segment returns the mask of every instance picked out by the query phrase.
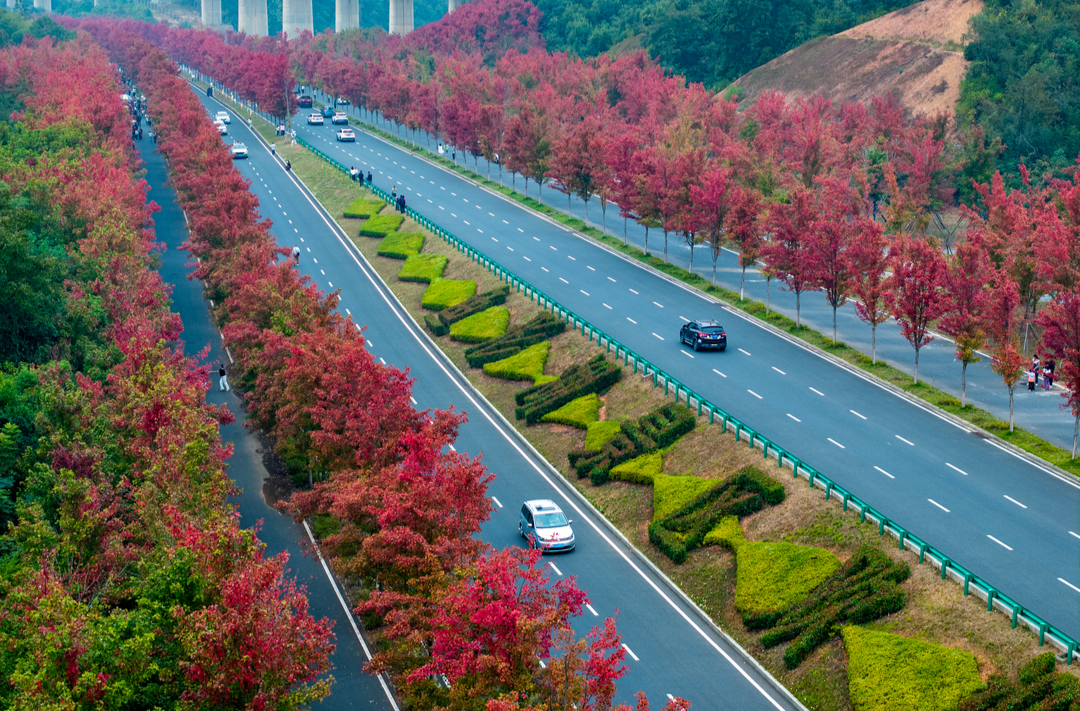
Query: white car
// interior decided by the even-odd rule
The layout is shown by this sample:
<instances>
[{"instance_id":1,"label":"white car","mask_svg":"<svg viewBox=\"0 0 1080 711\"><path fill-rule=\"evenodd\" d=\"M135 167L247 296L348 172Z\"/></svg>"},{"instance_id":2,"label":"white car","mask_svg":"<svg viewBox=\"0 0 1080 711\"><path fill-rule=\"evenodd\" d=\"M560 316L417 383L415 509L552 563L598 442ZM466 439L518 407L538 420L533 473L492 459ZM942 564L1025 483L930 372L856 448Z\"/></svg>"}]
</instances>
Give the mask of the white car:
<instances>
[{"instance_id":1,"label":"white car","mask_svg":"<svg viewBox=\"0 0 1080 711\"><path fill-rule=\"evenodd\" d=\"M340 96L336 98L336 102L337 104L346 105L350 105L351 102L346 98Z\"/></svg>"},{"instance_id":2,"label":"white car","mask_svg":"<svg viewBox=\"0 0 1080 711\"><path fill-rule=\"evenodd\" d=\"M355 142L355 132L350 128L345 128L337 131L336 136L336 141L347 142Z\"/></svg>"},{"instance_id":3,"label":"white car","mask_svg":"<svg viewBox=\"0 0 1080 711\"><path fill-rule=\"evenodd\" d=\"M324 125L324 119L322 115L318 113L311 113L307 118L307 125Z\"/></svg>"},{"instance_id":4,"label":"white car","mask_svg":"<svg viewBox=\"0 0 1080 711\"><path fill-rule=\"evenodd\" d=\"M551 500L541 499L524 502L519 514L519 534L528 540L530 547L539 548L542 552L571 551L576 547L575 535L571 527L572 520L568 520L560 507Z\"/></svg>"},{"instance_id":5,"label":"white car","mask_svg":"<svg viewBox=\"0 0 1080 711\"><path fill-rule=\"evenodd\" d=\"M337 111L331 119L333 124L348 124L348 118L346 114Z\"/></svg>"},{"instance_id":6,"label":"white car","mask_svg":"<svg viewBox=\"0 0 1080 711\"><path fill-rule=\"evenodd\" d=\"M245 144L237 142L231 145L230 151L231 157L235 159L240 158L248 158L248 150Z\"/></svg>"},{"instance_id":7,"label":"white car","mask_svg":"<svg viewBox=\"0 0 1080 711\"><path fill-rule=\"evenodd\" d=\"M215 114L215 119L222 122L222 123L229 124L231 123L231 119L230 114L226 111L220 111Z\"/></svg>"},{"instance_id":8,"label":"white car","mask_svg":"<svg viewBox=\"0 0 1080 711\"><path fill-rule=\"evenodd\" d=\"M227 126L223 122L215 121L214 124L218 130L220 135L226 135L228 132Z\"/></svg>"}]
</instances>

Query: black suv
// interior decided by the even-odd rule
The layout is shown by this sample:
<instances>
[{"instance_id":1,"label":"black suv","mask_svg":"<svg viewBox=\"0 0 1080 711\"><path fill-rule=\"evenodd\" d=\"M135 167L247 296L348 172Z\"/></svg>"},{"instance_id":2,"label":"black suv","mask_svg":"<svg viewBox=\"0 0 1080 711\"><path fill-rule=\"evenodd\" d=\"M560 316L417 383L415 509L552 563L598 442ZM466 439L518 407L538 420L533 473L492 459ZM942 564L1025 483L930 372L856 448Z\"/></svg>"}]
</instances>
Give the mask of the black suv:
<instances>
[{"instance_id":1,"label":"black suv","mask_svg":"<svg viewBox=\"0 0 1080 711\"><path fill-rule=\"evenodd\" d=\"M726 350L726 333L724 329L717 321L709 320L696 320L683 325L680 332L680 339L682 343L690 345L696 351L706 348L714 348L722 351Z\"/></svg>"},{"instance_id":2,"label":"black suv","mask_svg":"<svg viewBox=\"0 0 1080 711\"><path fill-rule=\"evenodd\" d=\"M334 116L335 112L333 108L329 106L324 106L321 111L321 115L325 118L331 118Z\"/></svg>"}]
</instances>

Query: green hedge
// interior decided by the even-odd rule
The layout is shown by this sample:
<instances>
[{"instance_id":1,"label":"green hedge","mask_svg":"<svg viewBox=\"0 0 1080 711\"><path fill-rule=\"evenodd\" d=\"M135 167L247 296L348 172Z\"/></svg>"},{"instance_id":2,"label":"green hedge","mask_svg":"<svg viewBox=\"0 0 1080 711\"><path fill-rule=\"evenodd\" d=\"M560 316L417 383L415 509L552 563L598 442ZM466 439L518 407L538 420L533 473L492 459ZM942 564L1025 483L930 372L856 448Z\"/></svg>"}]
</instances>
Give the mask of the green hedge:
<instances>
[{"instance_id":1,"label":"green hedge","mask_svg":"<svg viewBox=\"0 0 1080 711\"><path fill-rule=\"evenodd\" d=\"M406 233L394 232L383 239L378 248L377 252L378 256L396 259L406 259L410 256L420 253L424 243L424 235L420 233Z\"/></svg>"},{"instance_id":2,"label":"green hedge","mask_svg":"<svg viewBox=\"0 0 1080 711\"><path fill-rule=\"evenodd\" d=\"M404 218L399 214L388 214L386 215L375 215L367 219L361 226L359 230L359 235L368 237L383 238L389 234L396 231L402 223Z\"/></svg>"},{"instance_id":3,"label":"green hedge","mask_svg":"<svg viewBox=\"0 0 1080 711\"><path fill-rule=\"evenodd\" d=\"M991 676L986 687L963 700L959 705L959 711L1063 711L1067 709L1074 711L1080 707L1080 679L1067 673L1055 671L1057 663L1054 653L1049 652L1036 656L1020 668L1017 683L1011 682L1005 675L997 674Z\"/></svg>"},{"instance_id":4,"label":"green hedge","mask_svg":"<svg viewBox=\"0 0 1080 711\"><path fill-rule=\"evenodd\" d=\"M425 314L425 322L434 335L443 336L449 333L450 326L458 321L497 305L504 304L510 290L510 286L504 284L497 288L471 297L455 305L441 310L436 314Z\"/></svg>"},{"instance_id":5,"label":"green hedge","mask_svg":"<svg viewBox=\"0 0 1080 711\"><path fill-rule=\"evenodd\" d=\"M884 552L864 546L829 578L818 586L803 600L780 610L743 613L744 624L751 629L767 629L760 641L767 648L790 642L784 654L784 662L790 668L795 668L821 644L832 638L842 624L861 624L898 611L905 605L906 595L899 585L911 574L907 563L894 563Z\"/></svg>"},{"instance_id":6,"label":"green hedge","mask_svg":"<svg viewBox=\"0 0 1080 711\"><path fill-rule=\"evenodd\" d=\"M612 468L609 473L609 478L613 480L626 481L635 483L653 485L655 476L662 473L663 461L663 454L659 450L641 456L618 465Z\"/></svg>"},{"instance_id":7,"label":"green hedge","mask_svg":"<svg viewBox=\"0 0 1080 711\"><path fill-rule=\"evenodd\" d=\"M653 509L653 521L659 521L697 498L710 489L722 484L722 480L704 478L692 476L673 476L660 474L654 476Z\"/></svg>"},{"instance_id":8,"label":"green hedge","mask_svg":"<svg viewBox=\"0 0 1080 711\"><path fill-rule=\"evenodd\" d=\"M841 565L839 559L832 553L824 549L781 542L749 542L739 546L737 552L737 581L735 606L741 613L773 611L784 608L805 598L812 590L831 576Z\"/></svg>"},{"instance_id":9,"label":"green hedge","mask_svg":"<svg viewBox=\"0 0 1080 711\"><path fill-rule=\"evenodd\" d=\"M459 304L471 297L475 294L477 286L476 281L466 280L456 280L439 278L431 282L429 287L424 291L421 302L423 308L434 311L439 311Z\"/></svg>"},{"instance_id":10,"label":"green hedge","mask_svg":"<svg viewBox=\"0 0 1080 711\"><path fill-rule=\"evenodd\" d=\"M598 450L602 448L605 443L617 435L621 430L621 421L614 421L606 420L588 424L585 446L585 450Z\"/></svg>"},{"instance_id":11,"label":"green hedge","mask_svg":"<svg viewBox=\"0 0 1080 711\"><path fill-rule=\"evenodd\" d=\"M719 524L703 538L703 545L721 545L732 549L737 552L740 546L746 542L741 525L737 516L729 515L722 518Z\"/></svg>"},{"instance_id":12,"label":"green hedge","mask_svg":"<svg viewBox=\"0 0 1080 711\"><path fill-rule=\"evenodd\" d=\"M505 359L485 364L482 371L494 377L512 380L528 380L534 383L544 378L543 370L547 360L550 348L550 341L543 341ZM467 319L452 327L451 332L460 324L467 323ZM505 307L492 307L498 309L505 309ZM478 315L470 318L478 318Z\"/></svg>"},{"instance_id":13,"label":"green hedge","mask_svg":"<svg viewBox=\"0 0 1080 711\"><path fill-rule=\"evenodd\" d=\"M587 429L591 423L598 421L600 405L599 397L593 392L580 398L575 399L558 409L543 416L540 421L564 424L581 429ZM485 372L488 366L484 365Z\"/></svg>"},{"instance_id":14,"label":"green hedge","mask_svg":"<svg viewBox=\"0 0 1080 711\"><path fill-rule=\"evenodd\" d=\"M447 257L443 255L431 254L413 254L406 259L398 275L398 279L402 281L429 283L440 278L448 263Z\"/></svg>"},{"instance_id":15,"label":"green hedge","mask_svg":"<svg viewBox=\"0 0 1080 711\"><path fill-rule=\"evenodd\" d=\"M512 327L502 336L480 345L467 348L464 354L470 366L476 368L482 367L486 363L504 359L530 346L558 335L565 330L566 324L547 312L542 312L537 314L526 323Z\"/></svg>"},{"instance_id":16,"label":"green hedge","mask_svg":"<svg viewBox=\"0 0 1080 711\"><path fill-rule=\"evenodd\" d=\"M654 519L649 528L650 540L676 563L684 562L689 551L702 545L707 534L713 531L726 516L734 516L741 518L763 509L766 504L774 505L783 501L786 495L783 485L753 467L747 467L716 485L708 488L699 495L672 510L670 506L659 507L654 502ZM662 484L662 477L657 477L654 487ZM674 540L670 534L678 534L678 538Z\"/></svg>"},{"instance_id":17,"label":"green hedge","mask_svg":"<svg viewBox=\"0 0 1080 711\"><path fill-rule=\"evenodd\" d=\"M525 389L515 394L516 409L515 416L519 419L525 419L528 424L535 424L545 415L558 409L569 402L590 393L602 393L621 379L622 370L619 366L606 360L601 353L586 363L571 366L561 374L559 380Z\"/></svg>"},{"instance_id":18,"label":"green hedge","mask_svg":"<svg viewBox=\"0 0 1080 711\"><path fill-rule=\"evenodd\" d=\"M612 467L652 451L669 447L695 427L696 417L690 409L678 403L668 403L635 420L621 423L620 434L609 440L598 450L568 453L570 463L580 477L590 477L595 484L602 484L607 478Z\"/></svg>"},{"instance_id":19,"label":"green hedge","mask_svg":"<svg viewBox=\"0 0 1080 711\"><path fill-rule=\"evenodd\" d=\"M975 657L970 653L914 639L853 626L844 626L841 631L848 659L849 696L854 711L953 711L961 699L982 687ZM1050 711L1051 707L1040 707Z\"/></svg>"},{"instance_id":20,"label":"green hedge","mask_svg":"<svg viewBox=\"0 0 1080 711\"><path fill-rule=\"evenodd\" d=\"M365 219L377 215L387 205L384 201L377 199L357 198L344 210L344 218L361 219Z\"/></svg>"},{"instance_id":21,"label":"green hedge","mask_svg":"<svg viewBox=\"0 0 1080 711\"><path fill-rule=\"evenodd\" d=\"M509 310L504 306L495 306L456 322L450 326L449 335L454 340L466 343L479 343L499 336L505 333L508 327L510 318Z\"/></svg>"}]
</instances>

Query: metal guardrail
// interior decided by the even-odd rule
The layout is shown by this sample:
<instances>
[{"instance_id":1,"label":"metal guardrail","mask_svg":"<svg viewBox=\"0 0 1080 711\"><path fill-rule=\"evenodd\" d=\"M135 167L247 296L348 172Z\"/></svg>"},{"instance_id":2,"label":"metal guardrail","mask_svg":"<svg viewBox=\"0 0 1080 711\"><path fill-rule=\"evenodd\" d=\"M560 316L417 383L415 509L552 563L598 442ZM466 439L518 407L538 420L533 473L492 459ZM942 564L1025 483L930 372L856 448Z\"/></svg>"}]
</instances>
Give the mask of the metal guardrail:
<instances>
[{"instance_id":1,"label":"metal guardrail","mask_svg":"<svg viewBox=\"0 0 1080 711\"><path fill-rule=\"evenodd\" d=\"M872 520L878 524L879 536L889 533L899 540L899 549L918 553L919 564L929 561L940 568L942 581L951 578L962 584L965 596L973 593L987 601L987 611L997 610L1011 616L1012 628L1022 623L1038 635L1039 647L1048 641L1066 652L1066 663L1071 665L1080 648L1080 643L999 591L981 578L955 562L945 553L925 542L824 475L717 405L710 402L626 346L560 304L554 299L412 208L405 206L407 215L531 300L592 340L595 335L597 346L604 346L609 355L614 348L616 360L622 358L626 366L632 365L634 374L640 369L643 377L652 376L654 388L663 385L666 396L673 391L676 403L684 399L688 408L696 405L699 417L707 412L711 425L719 417L724 434L733 427L736 441L747 438L750 447L761 446L765 460L772 454L781 468L788 464L796 479L801 474L807 478L809 485L824 490L826 500L835 497L840 499L844 512L850 507L858 510L860 521ZM297 142L347 175L347 167L298 136ZM365 187L390 204L392 196L381 188L365 182Z\"/></svg>"}]
</instances>

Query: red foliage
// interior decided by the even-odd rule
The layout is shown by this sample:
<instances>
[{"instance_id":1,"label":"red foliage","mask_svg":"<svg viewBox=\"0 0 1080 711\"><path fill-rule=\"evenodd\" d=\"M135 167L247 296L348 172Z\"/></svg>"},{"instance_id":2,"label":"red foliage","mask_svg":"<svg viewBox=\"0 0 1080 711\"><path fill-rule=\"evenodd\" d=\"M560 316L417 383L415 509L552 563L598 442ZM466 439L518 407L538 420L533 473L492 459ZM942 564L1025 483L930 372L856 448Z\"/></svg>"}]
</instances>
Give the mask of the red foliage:
<instances>
[{"instance_id":1,"label":"red foliage","mask_svg":"<svg viewBox=\"0 0 1080 711\"><path fill-rule=\"evenodd\" d=\"M893 272L887 281L891 308L904 336L915 349L915 361L914 382L918 384L918 361L920 349L934 339L930 331L931 324L940 317L945 310L944 288L946 284L947 274L944 258L936 247L920 239L902 236L894 242L889 254L889 264Z\"/></svg>"}]
</instances>

